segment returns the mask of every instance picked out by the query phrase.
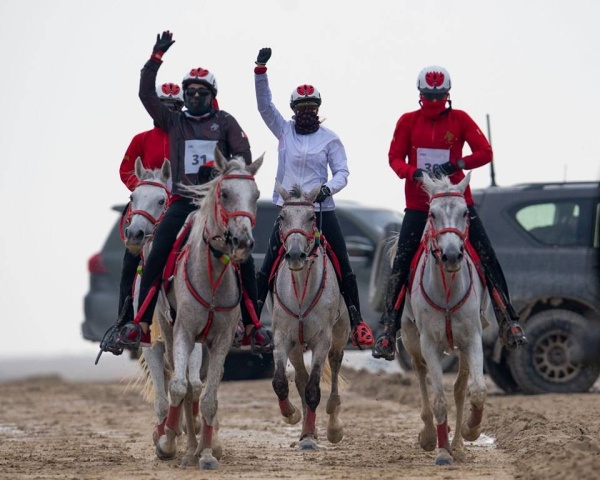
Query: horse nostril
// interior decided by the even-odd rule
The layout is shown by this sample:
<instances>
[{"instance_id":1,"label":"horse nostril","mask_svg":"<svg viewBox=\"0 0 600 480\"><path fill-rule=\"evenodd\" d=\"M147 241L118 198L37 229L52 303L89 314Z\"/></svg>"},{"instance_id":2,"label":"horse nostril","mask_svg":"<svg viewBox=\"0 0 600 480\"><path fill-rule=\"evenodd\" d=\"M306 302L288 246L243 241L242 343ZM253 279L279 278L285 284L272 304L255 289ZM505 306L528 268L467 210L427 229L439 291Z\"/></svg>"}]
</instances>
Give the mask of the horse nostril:
<instances>
[{"instance_id":1,"label":"horse nostril","mask_svg":"<svg viewBox=\"0 0 600 480\"><path fill-rule=\"evenodd\" d=\"M286 252L284 256L285 259L288 260L291 258L290 254Z\"/></svg>"},{"instance_id":2,"label":"horse nostril","mask_svg":"<svg viewBox=\"0 0 600 480\"><path fill-rule=\"evenodd\" d=\"M441 258L443 262L447 262L448 260L448 258L446 254L442 254Z\"/></svg>"},{"instance_id":3,"label":"horse nostril","mask_svg":"<svg viewBox=\"0 0 600 480\"><path fill-rule=\"evenodd\" d=\"M458 255L457 259L459 262L462 261L464 256L462 252Z\"/></svg>"},{"instance_id":4,"label":"horse nostril","mask_svg":"<svg viewBox=\"0 0 600 480\"><path fill-rule=\"evenodd\" d=\"M300 256L300 258L302 261L306 260L307 256L307 254L303 252L302 252Z\"/></svg>"}]
</instances>

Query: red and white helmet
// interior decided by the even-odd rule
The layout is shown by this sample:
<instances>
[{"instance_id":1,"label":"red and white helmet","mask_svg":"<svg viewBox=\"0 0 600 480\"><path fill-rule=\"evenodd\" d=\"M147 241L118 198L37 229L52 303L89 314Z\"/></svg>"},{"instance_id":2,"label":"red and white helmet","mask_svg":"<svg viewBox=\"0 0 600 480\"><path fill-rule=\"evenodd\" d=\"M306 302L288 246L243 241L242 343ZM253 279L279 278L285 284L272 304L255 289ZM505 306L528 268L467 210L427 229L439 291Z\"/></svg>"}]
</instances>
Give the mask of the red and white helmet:
<instances>
[{"instance_id":1,"label":"red and white helmet","mask_svg":"<svg viewBox=\"0 0 600 480\"><path fill-rule=\"evenodd\" d=\"M157 87L157 92L158 98L162 101L170 101L174 103L180 102L183 106L183 94L182 90L178 84L172 83L165 83Z\"/></svg>"},{"instance_id":2,"label":"red and white helmet","mask_svg":"<svg viewBox=\"0 0 600 480\"><path fill-rule=\"evenodd\" d=\"M218 88L217 83L215 76L211 72L204 68L198 67L190 70L184 77L182 83L183 88L186 89L189 84L194 83L198 83L206 85L212 92L215 98L217 95Z\"/></svg>"},{"instance_id":3,"label":"red and white helmet","mask_svg":"<svg viewBox=\"0 0 600 480\"><path fill-rule=\"evenodd\" d=\"M417 83L417 87L420 92L426 94L439 93L441 94L448 93L451 88L451 80L448 71L443 67L434 65L423 68L418 76Z\"/></svg>"},{"instance_id":4,"label":"red and white helmet","mask_svg":"<svg viewBox=\"0 0 600 480\"><path fill-rule=\"evenodd\" d=\"M297 105L301 103L313 104L317 107L321 105L321 96L318 90L314 86L306 84L302 84L292 91L290 102L290 107L294 110Z\"/></svg>"}]
</instances>

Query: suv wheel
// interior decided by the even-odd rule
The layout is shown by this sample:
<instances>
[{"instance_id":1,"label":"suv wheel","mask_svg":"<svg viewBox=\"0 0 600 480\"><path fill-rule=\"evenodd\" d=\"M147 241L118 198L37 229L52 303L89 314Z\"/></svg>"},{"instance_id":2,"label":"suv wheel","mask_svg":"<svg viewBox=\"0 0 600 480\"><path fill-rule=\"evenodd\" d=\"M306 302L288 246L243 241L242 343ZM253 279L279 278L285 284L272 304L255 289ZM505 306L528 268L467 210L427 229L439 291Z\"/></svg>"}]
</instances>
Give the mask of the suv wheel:
<instances>
[{"instance_id":1,"label":"suv wheel","mask_svg":"<svg viewBox=\"0 0 600 480\"><path fill-rule=\"evenodd\" d=\"M512 352L508 352L505 348L499 347L502 348L501 353L500 362L496 363L492 358L492 353L484 351L484 361L485 371L497 386L507 394L512 394L521 393L521 389L515 380L508 365L508 357Z\"/></svg>"},{"instance_id":2,"label":"suv wheel","mask_svg":"<svg viewBox=\"0 0 600 480\"><path fill-rule=\"evenodd\" d=\"M570 356L571 346L580 334L584 336L589 322L582 316L572 311L559 309L553 309L540 312L529 318L525 325L525 331L529 344L510 352L508 359L508 364L515 380L523 392L527 394L556 393L571 393L588 392L600 374L600 365L588 365L572 362Z\"/></svg>"},{"instance_id":3,"label":"suv wheel","mask_svg":"<svg viewBox=\"0 0 600 480\"><path fill-rule=\"evenodd\" d=\"M393 243L389 241L392 236L400 231L401 225L398 223L391 223L386 225L376 248L371 271L369 285L369 305L377 312L383 312L385 309L385 297L388 283L391 272L391 264L392 260L389 255L390 250L393 246Z\"/></svg>"}]
</instances>

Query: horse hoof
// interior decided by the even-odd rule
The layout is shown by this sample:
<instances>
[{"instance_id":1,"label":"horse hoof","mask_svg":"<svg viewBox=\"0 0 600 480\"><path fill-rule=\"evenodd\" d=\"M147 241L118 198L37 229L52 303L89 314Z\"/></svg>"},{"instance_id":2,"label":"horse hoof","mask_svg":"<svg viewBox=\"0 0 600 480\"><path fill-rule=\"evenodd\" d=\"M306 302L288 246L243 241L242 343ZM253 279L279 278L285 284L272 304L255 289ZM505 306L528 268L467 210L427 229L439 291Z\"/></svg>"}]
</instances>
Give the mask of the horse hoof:
<instances>
[{"instance_id":1,"label":"horse hoof","mask_svg":"<svg viewBox=\"0 0 600 480\"><path fill-rule=\"evenodd\" d=\"M203 470L214 470L218 469L219 465L218 460L214 457L212 453L212 449L206 449L202 451L199 461L199 467Z\"/></svg>"},{"instance_id":2,"label":"horse hoof","mask_svg":"<svg viewBox=\"0 0 600 480\"><path fill-rule=\"evenodd\" d=\"M419 432L418 439L419 444L423 450L429 452L435 450L437 442L437 438L434 430L433 435L428 435L423 431Z\"/></svg>"},{"instance_id":3,"label":"horse hoof","mask_svg":"<svg viewBox=\"0 0 600 480\"><path fill-rule=\"evenodd\" d=\"M297 424L301 419L302 417L300 410L296 407L294 405L294 412L289 416L283 416L284 421L286 424L293 425Z\"/></svg>"},{"instance_id":4,"label":"horse hoof","mask_svg":"<svg viewBox=\"0 0 600 480\"><path fill-rule=\"evenodd\" d=\"M453 462L453 458L451 454L444 448L440 448L438 454L435 459L435 465L438 465L442 466L447 465L451 465Z\"/></svg>"},{"instance_id":5,"label":"horse hoof","mask_svg":"<svg viewBox=\"0 0 600 480\"><path fill-rule=\"evenodd\" d=\"M218 460L220 460L222 456L223 452L222 446L220 445L213 447L213 456Z\"/></svg>"},{"instance_id":6,"label":"horse hoof","mask_svg":"<svg viewBox=\"0 0 600 480\"><path fill-rule=\"evenodd\" d=\"M317 448L317 444L314 438L310 437L305 437L304 439L300 440L299 445L299 449L302 450L316 450Z\"/></svg>"},{"instance_id":7,"label":"horse hoof","mask_svg":"<svg viewBox=\"0 0 600 480\"><path fill-rule=\"evenodd\" d=\"M339 443L343 438L344 434L344 430L342 425L338 425L340 426L332 427L328 427L327 430L327 439L330 443L335 444Z\"/></svg>"},{"instance_id":8,"label":"horse hoof","mask_svg":"<svg viewBox=\"0 0 600 480\"><path fill-rule=\"evenodd\" d=\"M463 439L467 441L475 441L479 438L481 431L481 430L480 426L469 428L466 422L463 426L461 431Z\"/></svg>"},{"instance_id":9,"label":"horse hoof","mask_svg":"<svg viewBox=\"0 0 600 480\"><path fill-rule=\"evenodd\" d=\"M176 451L171 452L167 452L162 450L160 444L160 440L158 443L157 441L155 452L158 459L163 460L170 460L174 458L176 454Z\"/></svg>"}]
</instances>

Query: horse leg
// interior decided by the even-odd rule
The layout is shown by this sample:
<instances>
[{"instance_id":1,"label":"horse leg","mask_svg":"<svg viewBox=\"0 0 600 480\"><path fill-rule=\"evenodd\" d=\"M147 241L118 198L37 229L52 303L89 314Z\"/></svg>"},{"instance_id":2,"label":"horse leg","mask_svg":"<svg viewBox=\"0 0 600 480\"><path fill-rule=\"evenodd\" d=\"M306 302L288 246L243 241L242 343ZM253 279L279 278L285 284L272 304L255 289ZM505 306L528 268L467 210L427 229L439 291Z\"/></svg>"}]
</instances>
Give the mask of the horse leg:
<instances>
[{"instance_id":1,"label":"horse leg","mask_svg":"<svg viewBox=\"0 0 600 480\"><path fill-rule=\"evenodd\" d=\"M155 415L156 413L157 423L153 432L153 442L155 446L159 438L164 434L164 430L169 404L165 382L164 345L162 342L154 342L151 347L146 347L142 348L142 354L146 363L153 387L154 401L153 400Z\"/></svg>"},{"instance_id":2,"label":"horse leg","mask_svg":"<svg viewBox=\"0 0 600 480\"><path fill-rule=\"evenodd\" d=\"M165 429L165 435L162 436L156 446L156 453L159 458L164 459L170 459L174 457L176 453L176 437L182 433L180 426L180 415L181 405L188 391L187 368L188 362L188 358L193 348L194 340L185 332L181 323L176 324L173 340L173 362L174 371L173 376L169 384L169 390L170 404Z\"/></svg>"},{"instance_id":3,"label":"horse leg","mask_svg":"<svg viewBox=\"0 0 600 480\"><path fill-rule=\"evenodd\" d=\"M402 341L407 352L411 355L412 365L418 379L421 399L421 409L420 416L424 426L418 435L418 440L422 449L426 451L432 451L436 448L437 434L433 419L433 413L430 405L427 381L427 367L421 353L420 341L418 332L415 324L411 321L402 322Z\"/></svg>"},{"instance_id":4,"label":"horse leg","mask_svg":"<svg viewBox=\"0 0 600 480\"><path fill-rule=\"evenodd\" d=\"M468 359L464 352L460 350L459 357L459 363L458 374L454 386L454 396L456 411L456 424L455 433L451 445L453 456L456 460L465 460L465 453L463 437L461 430L464 412L464 402L466 394L466 390L469 373L469 366Z\"/></svg>"},{"instance_id":5,"label":"horse leg","mask_svg":"<svg viewBox=\"0 0 600 480\"><path fill-rule=\"evenodd\" d=\"M328 359L332 373L331 392L326 407L326 412L329 416L327 428L327 438L330 443L339 443L342 439L344 435L343 423L339 417L341 409L341 398L339 394L339 374L344 354L343 347L339 349L332 347L328 355Z\"/></svg>"},{"instance_id":6,"label":"horse leg","mask_svg":"<svg viewBox=\"0 0 600 480\"><path fill-rule=\"evenodd\" d=\"M316 414L317 408L320 402L321 394L320 383L322 374L330 347L331 341L331 337L324 337L313 350L311 371L308 382L305 389L306 409L304 417L303 427L300 439L299 446L301 450L313 450L317 448L316 421Z\"/></svg>"},{"instance_id":7,"label":"horse leg","mask_svg":"<svg viewBox=\"0 0 600 480\"><path fill-rule=\"evenodd\" d=\"M481 345L481 339L472 342L468 351L469 367L469 386L471 409L469 419L462 426L462 436L468 441L475 441L480 436L484 405L487 394L483 371L483 353Z\"/></svg>"},{"instance_id":8,"label":"horse leg","mask_svg":"<svg viewBox=\"0 0 600 480\"><path fill-rule=\"evenodd\" d=\"M290 351L289 358L291 363L294 368L295 372L294 380L296 388L301 400L302 406L302 413L305 418L306 415L306 409L307 405L306 400L306 389L309 379L309 374L304 361L303 351L302 346L298 345Z\"/></svg>"},{"instance_id":9,"label":"horse leg","mask_svg":"<svg viewBox=\"0 0 600 480\"><path fill-rule=\"evenodd\" d=\"M200 443L197 448L196 454L199 458L199 465L202 470L214 470L218 468L219 464L217 459L213 454L213 437L217 420L217 413L218 407L217 392L224 370L224 362L233 338L233 328L228 339L222 338L223 342L220 344L213 344L209 346L209 350L210 360L207 373L206 386L202 395L200 406L202 416L201 439Z\"/></svg>"},{"instance_id":10,"label":"horse leg","mask_svg":"<svg viewBox=\"0 0 600 480\"><path fill-rule=\"evenodd\" d=\"M295 425L301 418L301 414L298 408L293 405L289 399L289 383L286 374L286 369L288 358L288 353L290 346L288 341L275 341L274 362L275 366L272 384L273 389L278 398L280 411L286 424Z\"/></svg>"},{"instance_id":11,"label":"horse leg","mask_svg":"<svg viewBox=\"0 0 600 480\"><path fill-rule=\"evenodd\" d=\"M187 438L187 444L186 451L181 462L181 466L186 467L195 465L197 461L197 457L195 457L195 453L198 443L196 436L194 425L193 400L193 390L191 384L189 384L187 392L183 402L185 423L185 430Z\"/></svg>"},{"instance_id":12,"label":"horse leg","mask_svg":"<svg viewBox=\"0 0 600 480\"><path fill-rule=\"evenodd\" d=\"M435 465L447 465L452 464L453 460L451 447L449 441L449 437L447 401L443 389L443 372L441 363L436 346L431 340L424 336L421 336L421 347L431 381L433 397L433 412L437 427L437 454L435 460Z\"/></svg>"},{"instance_id":13,"label":"horse leg","mask_svg":"<svg viewBox=\"0 0 600 480\"><path fill-rule=\"evenodd\" d=\"M200 434L201 421L199 417L199 401L203 386L200 377L200 373L202 365L202 344L196 342L189 358L188 371L188 380L192 389L192 393L194 429L196 434Z\"/></svg>"}]
</instances>

